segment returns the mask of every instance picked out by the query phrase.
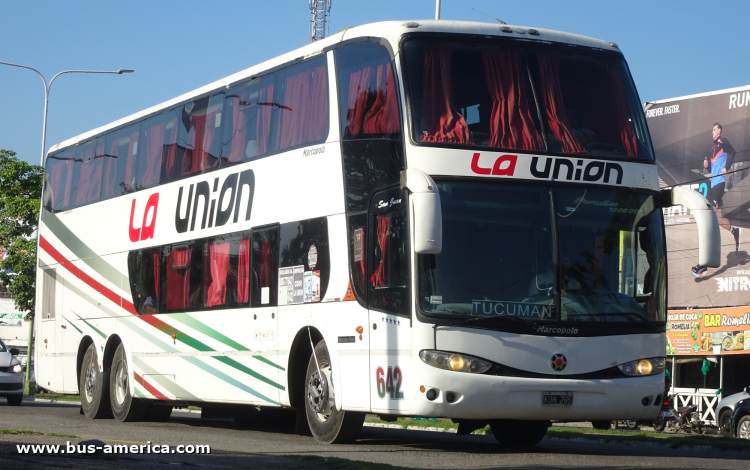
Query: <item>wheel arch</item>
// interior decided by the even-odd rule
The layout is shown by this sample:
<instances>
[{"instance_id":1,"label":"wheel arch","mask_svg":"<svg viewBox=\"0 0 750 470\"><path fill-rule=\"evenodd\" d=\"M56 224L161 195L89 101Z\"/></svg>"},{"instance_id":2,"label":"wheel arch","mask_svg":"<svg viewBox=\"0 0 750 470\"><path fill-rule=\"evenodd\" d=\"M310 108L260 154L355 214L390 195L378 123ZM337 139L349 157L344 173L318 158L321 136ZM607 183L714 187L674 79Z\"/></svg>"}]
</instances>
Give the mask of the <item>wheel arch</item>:
<instances>
[{"instance_id":1,"label":"wheel arch","mask_svg":"<svg viewBox=\"0 0 750 470\"><path fill-rule=\"evenodd\" d=\"M314 344L324 339L322 333L314 326L305 325L296 334L290 349L287 373L288 392L290 405L297 410L304 410L304 405L303 396L301 392L304 388L305 378L305 374L312 349L310 343L310 336Z\"/></svg>"}]
</instances>

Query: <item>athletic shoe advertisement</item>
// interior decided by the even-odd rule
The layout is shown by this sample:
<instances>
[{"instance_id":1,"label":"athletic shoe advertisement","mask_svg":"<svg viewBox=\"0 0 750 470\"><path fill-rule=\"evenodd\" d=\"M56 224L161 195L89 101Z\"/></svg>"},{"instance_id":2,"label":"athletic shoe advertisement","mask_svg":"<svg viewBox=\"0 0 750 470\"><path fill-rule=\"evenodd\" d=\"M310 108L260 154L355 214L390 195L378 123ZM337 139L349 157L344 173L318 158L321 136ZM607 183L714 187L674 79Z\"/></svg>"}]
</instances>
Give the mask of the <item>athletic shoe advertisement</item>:
<instances>
[{"instance_id":1,"label":"athletic shoe advertisement","mask_svg":"<svg viewBox=\"0 0 750 470\"><path fill-rule=\"evenodd\" d=\"M730 89L646 103L645 112L655 152L660 180L663 186L689 186L704 195L714 207L721 227L722 265L717 268L708 268L698 265L698 242L697 229L690 211L681 206L672 207L664 210L668 249L669 277L668 307L676 308L732 307L750 305L750 192L750 85L740 88Z\"/></svg>"}]
</instances>

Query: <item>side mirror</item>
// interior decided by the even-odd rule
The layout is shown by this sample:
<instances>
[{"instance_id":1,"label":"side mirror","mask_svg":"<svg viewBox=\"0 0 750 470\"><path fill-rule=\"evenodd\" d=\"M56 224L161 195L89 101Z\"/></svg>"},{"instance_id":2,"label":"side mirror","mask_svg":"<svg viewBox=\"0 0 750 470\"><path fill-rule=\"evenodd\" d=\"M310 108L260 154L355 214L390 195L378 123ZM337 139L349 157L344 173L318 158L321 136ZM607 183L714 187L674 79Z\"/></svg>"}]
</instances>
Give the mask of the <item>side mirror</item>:
<instances>
[{"instance_id":1,"label":"side mirror","mask_svg":"<svg viewBox=\"0 0 750 470\"><path fill-rule=\"evenodd\" d=\"M442 250L442 216L439 192L436 185L430 176L419 170L413 169L408 169L401 172L401 188L409 190L412 203L413 213L412 211L414 232L413 240L415 252L419 254L439 254Z\"/></svg>"},{"instance_id":2,"label":"side mirror","mask_svg":"<svg viewBox=\"0 0 750 470\"><path fill-rule=\"evenodd\" d=\"M19 349L15 348L10 348L9 351L13 356L18 356L20 353Z\"/></svg>"},{"instance_id":3,"label":"side mirror","mask_svg":"<svg viewBox=\"0 0 750 470\"><path fill-rule=\"evenodd\" d=\"M709 202L701 194L694 190L686 187L675 187L668 189L662 190L662 207L667 207L675 205L682 205L691 210L698 229L698 245L699 251L698 264L707 267L721 267L721 248L720 231L717 217Z\"/></svg>"}]
</instances>

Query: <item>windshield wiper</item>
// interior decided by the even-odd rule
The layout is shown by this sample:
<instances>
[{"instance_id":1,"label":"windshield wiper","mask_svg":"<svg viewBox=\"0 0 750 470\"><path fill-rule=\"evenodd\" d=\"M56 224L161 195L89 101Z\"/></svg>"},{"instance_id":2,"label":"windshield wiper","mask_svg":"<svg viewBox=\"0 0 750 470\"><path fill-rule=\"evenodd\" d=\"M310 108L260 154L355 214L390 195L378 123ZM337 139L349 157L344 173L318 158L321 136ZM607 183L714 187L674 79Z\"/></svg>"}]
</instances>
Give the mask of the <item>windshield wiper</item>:
<instances>
[{"instance_id":1,"label":"windshield wiper","mask_svg":"<svg viewBox=\"0 0 750 470\"><path fill-rule=\"evenodd\" d=\"M510 315L495 315L491 316L485 316L473 317L468 319L450 323L447 323L439 326L460 326L465 325L470 323L481 322L486 321L491 319L496 320L500 319L507 320L511 322L515 322L531 328L536 328L537 323L534 321L519 317Z\"/></svg>"}]
</instances>

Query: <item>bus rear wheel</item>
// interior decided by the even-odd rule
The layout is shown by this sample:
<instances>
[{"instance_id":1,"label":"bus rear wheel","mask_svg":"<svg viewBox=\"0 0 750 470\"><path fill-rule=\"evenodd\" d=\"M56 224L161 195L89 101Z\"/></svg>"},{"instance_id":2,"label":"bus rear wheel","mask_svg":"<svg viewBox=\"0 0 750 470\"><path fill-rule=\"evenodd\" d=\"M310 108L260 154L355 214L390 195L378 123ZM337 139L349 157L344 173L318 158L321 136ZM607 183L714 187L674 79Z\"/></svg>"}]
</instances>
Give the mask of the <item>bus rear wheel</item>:
<instances>
[{"instance_id":1,"label":"bus rear wheel","mask_svg":"<svg viewBox=\"0 0 750 470\"><path fill-rule=\"evenodd\" d=\"M97 357L96 346L92 343L87 349L82 361L79 379L79 390L82 410L86 417L90 419L112 418L109 398L109 370L103 368L100 372Z\"/></svg>"},{"instance_id":2,"label":"bus rear wheel","mask_svg":"<svg viewBox=\"0 0 750 470\"><path fill-rule=\"evenodd\" d=\"M110 394L111 408L113 414L116 419L121 422L126 422L141 421L146 410L146 403L141 400L133 398L130 389L130 381L131 375L125 354L124 348L121 343L117 348L113 358L111 369L109 390Z\"/></svg>"},{"instance_id":3,"label":"bus rear wheel","mask_svg":"<svg viewBox=\"0 0 750 470\"><path fill-rule=\"evenodd\" d=\"M315 347L314 353L309 360L305 378L304 402L308 425L313 436L318 442L327 444L352 442L357 438L362 427L364 419L364 413L356 413L339 409L336 402L331 363L324 340L321 340Z\"/></svg>"},{"instance_id":4,"label":"bus rear wheel","mask_svg":"<svg viewBox=\"0 0 750 470\"><path fill-rule=\"evenodd\" d=\"M493 435L500 445L500 446L510 448L521 448L534 446L540 442L546 434L548 428L551 424L550 421L528 421L506 420L495 420L490 423L490 428Z\"/></svg>"}]
</instances>

